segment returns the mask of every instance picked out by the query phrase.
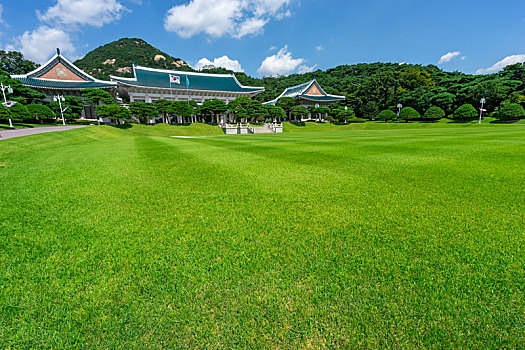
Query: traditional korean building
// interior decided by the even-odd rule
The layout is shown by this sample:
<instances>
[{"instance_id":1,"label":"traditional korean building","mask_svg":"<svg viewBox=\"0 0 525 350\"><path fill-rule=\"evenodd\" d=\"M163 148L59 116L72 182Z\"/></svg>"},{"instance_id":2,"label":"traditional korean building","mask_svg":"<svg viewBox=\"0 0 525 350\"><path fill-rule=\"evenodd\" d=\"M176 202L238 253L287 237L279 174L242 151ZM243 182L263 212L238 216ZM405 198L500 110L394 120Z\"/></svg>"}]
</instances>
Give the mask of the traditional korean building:
<instances>
[{"instance_id":1,"label":"traditional korean building","mask_svg":"<svg viewBox=\"0 0 525 350\"><path fill-rule=\"evenodd\" d=\"M263 103L265 105L275 105L278 99L284 97L290 97L296 100L297 105L309 106L314 105L326 106L332 103L345 100L345 96L331 95L326 93L321 87L315 78L314 79L305 83L285 89L281 95L274 100Z\"/></svg>"},{"instance_id":2,"label":"traditional korean building","mask_svg":"<svg viewBox=\"0 0 525 350\"><path fill-rule=\"evenodd\" d=\"M91 88L103 89L115 96L117 87L117 82L99 80L86 73L71 62L61 54L58 48L57 52L49 61L33 71L22 75L12 75L11 78L18 80L24 85L32 88L45 94L47 100L53 100L53 97L58 95L67 96L81 96L84 89ZM85 105L82 117L89 119L96 119L95 107Z\"/></svg>"},{"instance_id":3,"label":"traditional korean building","mask_svg":"<svg viewBox=\"0 0 525 350\"><path fill-rule=\"evenodd\" d=\"M236 78L234 74L216 74L170 70L151 68L133 65L133 78L127 78L112 76L109 78L118 84L118 90L119 96L132 102L152 102L159 99L163 99L175 101L182 101L193 100L200 104L205 100L214 98L219 99L227 103L240 96L252 97L264 91L265 87L253 87L243 86Z\"/></svg>"},{"instance_id":4,"label":"traditional korean building","mask_svg":"<svg viewBox=\"0 0 525 350\"><path fill-rule=\"evenodd\" d=\"M18 80L23 84L41 92L45 94L47 99L52 100L54 95L75 96L81 96L83 89L90 88L95 88L107 90L114 95L117 87L117 82L99 80L91 76L76 66L61 54L58 48L57 53L46 63L35 70L29 73L21 75L12 75L11 78Z\"/></svg>"}]
</instances>

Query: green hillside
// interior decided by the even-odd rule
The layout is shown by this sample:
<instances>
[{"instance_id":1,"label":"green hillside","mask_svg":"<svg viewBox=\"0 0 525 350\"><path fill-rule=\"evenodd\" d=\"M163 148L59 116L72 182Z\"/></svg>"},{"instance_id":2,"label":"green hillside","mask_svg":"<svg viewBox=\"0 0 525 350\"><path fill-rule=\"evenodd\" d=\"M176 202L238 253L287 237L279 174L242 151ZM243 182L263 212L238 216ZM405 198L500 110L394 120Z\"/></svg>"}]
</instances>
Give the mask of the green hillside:
<instances>
[{"instance_id":1,"label":"green hillside","mask_svg":"<svg viewBox=\"0 0 525 350\"><path fill-rule=\"evenodd\" d=\"M135 38L123 38L116 41L112 42L98 48L90 52L83 58L74 62L78 67L84 70L88 73L100 79L108 79L109 75L113 75L127 77L131 77L131 69L133 62L140 65L156 68L160 68L184 70L191 70L187 63L180 59L163 52L141 39Z\"/></svg>"}]
</instances>

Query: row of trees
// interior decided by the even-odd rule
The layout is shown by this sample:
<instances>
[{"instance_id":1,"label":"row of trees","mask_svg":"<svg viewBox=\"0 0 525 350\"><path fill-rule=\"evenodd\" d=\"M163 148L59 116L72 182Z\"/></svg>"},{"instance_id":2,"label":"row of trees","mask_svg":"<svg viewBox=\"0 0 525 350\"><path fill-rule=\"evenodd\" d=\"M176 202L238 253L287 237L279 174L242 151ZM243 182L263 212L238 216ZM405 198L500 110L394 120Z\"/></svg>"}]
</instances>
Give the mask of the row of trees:
<instances>
[{"instance_id":1,"label":"row of trees","mask_svg":"<svg viewBox=\"0 0 525 350\"><path fill-rule=\"evenodd\" d=\"M246 97L239 97L227 104L218 99L209 99L204 101L202 105L198 105L195 101L171 101L163 99L157 100L152 103L138 102L131 102L128 108L115 104L103 104L97 106L97 114L102 118L108 118L118 121L126 121L135 120L141 123L146 123L151 120L161 119L163 123L181 123L204 122L218 123L222 121L239 122L249 121L259 123L268 120L282 120L286 118L284 111L281 107L275 106L264 106L259 102Z\"/></svg>"}]
</instances>

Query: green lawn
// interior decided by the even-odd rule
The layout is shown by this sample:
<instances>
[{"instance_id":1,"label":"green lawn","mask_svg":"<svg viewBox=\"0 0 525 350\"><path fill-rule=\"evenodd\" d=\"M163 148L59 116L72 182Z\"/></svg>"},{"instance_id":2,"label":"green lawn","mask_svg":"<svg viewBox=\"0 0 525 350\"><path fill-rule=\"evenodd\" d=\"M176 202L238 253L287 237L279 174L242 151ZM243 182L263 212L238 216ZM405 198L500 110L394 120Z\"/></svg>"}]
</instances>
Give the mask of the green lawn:
<instances>
[{"instance_id":1,"label":"green lawn","mask_svg":"<svg viewBox=\"0 0 525 350\"><path fill-rule=\"evenodd\" d=\"M176 134L205 135L220 128L204 125L185 127L166 126L93 127L0 141L0 348L322 348L326 347L393 348L520 348L525 342L525 125L499 125L431 127L409 129L359 130L332 129L321 132L181 138L165 137Z\"/></svg>"}]
</instances>

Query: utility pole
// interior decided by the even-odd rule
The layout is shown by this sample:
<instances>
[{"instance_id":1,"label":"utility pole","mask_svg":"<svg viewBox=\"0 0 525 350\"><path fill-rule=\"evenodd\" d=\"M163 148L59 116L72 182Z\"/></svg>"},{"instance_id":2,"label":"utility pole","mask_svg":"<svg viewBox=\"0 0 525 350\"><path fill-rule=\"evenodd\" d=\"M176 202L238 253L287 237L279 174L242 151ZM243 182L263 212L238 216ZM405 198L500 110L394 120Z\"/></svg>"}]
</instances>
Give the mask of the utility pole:
<instances>
[{"instance_id":1,"label":"utility pole","mask_svg":"<svg viewBox=\"0 0 525 350\"><path fill-rule=\"evenodd\" d=\"M0 83L0 88L2 91L4 99L5 106L7 107L7 103L6 92L5 93L6 89L8 93L11 94L13 93L13 90L10 85L6 86L2 83ZM13 128L12 121L9 115L9 124L10 128Z\"/></svg>"}]
</instances>

